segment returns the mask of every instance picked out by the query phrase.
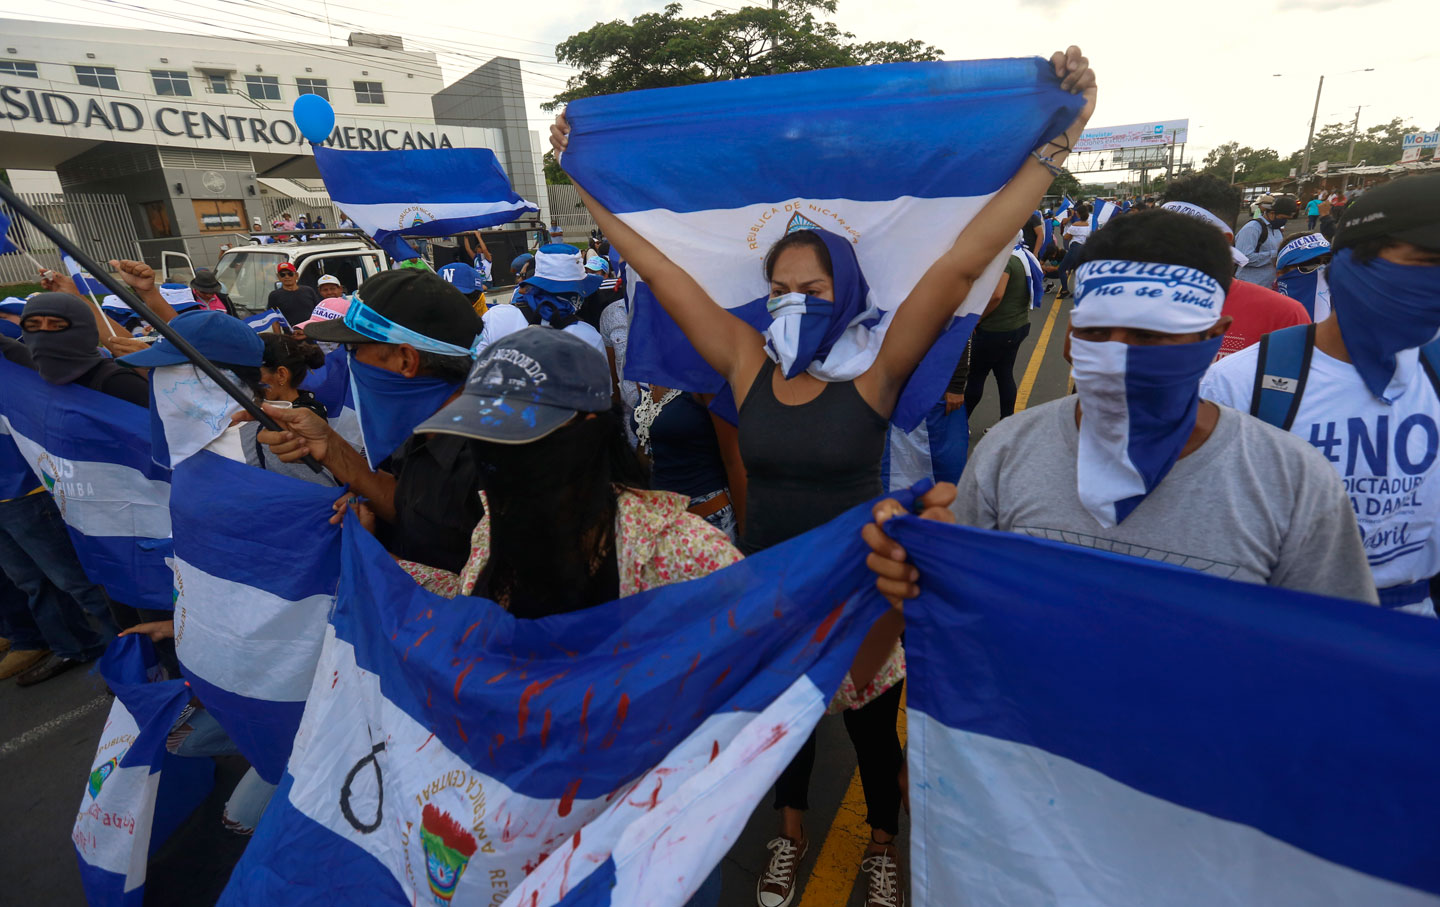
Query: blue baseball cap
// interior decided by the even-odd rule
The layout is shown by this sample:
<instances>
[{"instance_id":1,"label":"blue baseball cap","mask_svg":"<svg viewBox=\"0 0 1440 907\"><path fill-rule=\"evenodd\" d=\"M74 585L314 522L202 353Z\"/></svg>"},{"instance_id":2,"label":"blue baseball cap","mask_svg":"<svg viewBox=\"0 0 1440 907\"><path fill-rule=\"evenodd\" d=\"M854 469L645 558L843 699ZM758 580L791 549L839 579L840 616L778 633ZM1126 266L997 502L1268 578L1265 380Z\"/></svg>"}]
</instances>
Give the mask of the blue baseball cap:
<instances>
[{"instance_id":1,"label":"blue baseball cap","mask_svg":"<svg viewBox=\"0 0 1440 907\"><path fill-rule=\"evenodd\" d=\"M512 271L518 272L524 265L534 260L534 255L530 253L526 252L514 258L510 264Z\"/></svg>"},{"instance_id":2,"label":"blue baseball cap","mask_svg":"<svg viewBox=\"0 0 1440 907\"><path fill-rule=\"evenodd\" d=\"M469 265L459 262L455 262L440 268L436 273L462 293L469 294L480 288L480 276L478 271Z\"/></svg>"},{"instance_id":3,"label":"blue baseball cap","mask_svg":"<svg viewBox=\"0 0 1440 907\"><path fill-rule=\"evenodd\" d=\"M608 262L603 258L598 255L593 255L585 266L587 271L604 271L608 270Z\"/></svg>"},{"instance_id":4,"label":"blue baseball cap","mask_svg":"<svg viewBox=\"0 0 1440 907\"><path fill-rule=\"evenodd\" d=\"M450 434L503 444L526 444L550 435L581 412L601 412L611 409L609 361L596 348L574 334L542 326L529 326L506 336L486 347L471 371L462 395L417 427L414 432Z\"/></svg>"},{"instance_id":5,"label":"blue baseball cap","mask_svg":"<svg viewBox=\"0 0 1440 907\"><path fill-rule=\"evenodd\" d=\"M168 324L210 361L226 365L259 367L263 363L264 344L258 333L246 323L223 312L206 310L181 313ZM186 363L191 361L169 341L162 338L147 349L121 357L118 361L134 367L159 367Z\"/></svg>"},{"instance_id":6,"label":"blue baseball cap","mask_svg":"<svg viewBox=\"0 0 1440 907\"><path fill-rule=\"evenodd\" d=\"M580 250L574 246L561 243L553 243L540 247L535 257L535 273L523 282L555 294L576 294L587 297L597 289L603 278L598 275L586 274Z\"/></svg>"},{"instance_id":7,"label":"blue baseball cap","mask_svg":"<svg viewBox=\"0 0 1440 907\"><path fill-rule=\"evenodd\" d=\"M1281 247L1277 261L1277 267L1296 266L1323 256L1331 254L1332 250L1329 243L1321 233L1308 233L1295 238L1287 242Z\"/></svg>"}]
</instances>

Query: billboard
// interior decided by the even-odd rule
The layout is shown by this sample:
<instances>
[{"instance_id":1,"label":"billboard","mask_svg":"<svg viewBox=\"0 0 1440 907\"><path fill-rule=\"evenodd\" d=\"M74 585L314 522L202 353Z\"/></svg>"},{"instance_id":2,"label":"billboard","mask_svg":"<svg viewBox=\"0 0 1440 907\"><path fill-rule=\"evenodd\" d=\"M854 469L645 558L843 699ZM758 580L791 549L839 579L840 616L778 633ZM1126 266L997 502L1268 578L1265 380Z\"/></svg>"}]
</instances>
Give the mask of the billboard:
<instances>
[{"instance_id":1,"label":"billboard","mask_svg":"<svg viewBox=\"0 0 1440 907\"><path fill-rule=\"evenodd\" d=\"M1440 131L1435 132L1405 134L1402 147L1405 150L1413 149L1440 148Z\"/></svg>"},{"instance_id":2,"label":"billboard","mask_svg":"<svg viewBox=\"0 0 1440 907\"><path fill-rule=\"evenodd\" d=\"M1119 126L1086 129L1071 150L1078 152L1115 150L1127 148L1186 143L1188 131L1188 119L1180 119Z\"/></svg>"}]
</instances>

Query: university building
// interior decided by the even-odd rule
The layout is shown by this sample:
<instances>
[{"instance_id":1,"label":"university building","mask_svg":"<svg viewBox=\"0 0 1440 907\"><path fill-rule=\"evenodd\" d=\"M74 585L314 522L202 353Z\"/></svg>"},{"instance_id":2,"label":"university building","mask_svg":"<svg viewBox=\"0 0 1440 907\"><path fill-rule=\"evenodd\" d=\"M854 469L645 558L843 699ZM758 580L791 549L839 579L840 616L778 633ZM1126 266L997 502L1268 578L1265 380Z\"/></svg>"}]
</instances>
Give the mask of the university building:
<instances>
[{"instance_id":1,"label":"university building","mask_svg":"<svg viewBox=\"0 0 1440 907\"><path fill-rule=\"evenodd\" d=\"M493 149L517 192L548 213L539 134L528 129L520 62L500 56L445 87L435 54L407 51L400 37L353 32L344 46L216 37L0 18L0 169L12 172L17 190L39 188L34 171L52 171L63 193L66 211L78 210L77 199L107 199L92 213L71 216L65 229L100 256L137 255L158 266L163 252L184 252L199 266L213 265L223 249L240 241L255 216L268 223L276 213L319 211L334 225L310 146L295 127L289 110L299 94L323 95L336 110L336 127L327 145L356 150L481 147Z\"/></svg>"}]
</instances>

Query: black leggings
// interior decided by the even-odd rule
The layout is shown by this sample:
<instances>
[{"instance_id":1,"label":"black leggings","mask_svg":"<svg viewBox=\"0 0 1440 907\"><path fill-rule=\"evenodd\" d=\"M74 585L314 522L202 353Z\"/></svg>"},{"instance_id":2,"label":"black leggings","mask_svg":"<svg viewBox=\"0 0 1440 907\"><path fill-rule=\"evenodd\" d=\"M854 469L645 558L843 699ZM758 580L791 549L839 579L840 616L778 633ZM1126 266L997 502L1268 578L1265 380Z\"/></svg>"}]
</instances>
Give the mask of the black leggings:
<instances>
[{"instance_id":1,"label":"black leggings","mask_svg":"<svg viewBox=\"0 0 1440 907\"><path fill-rule=\"evenodd\" d=\"M1001 419L1014 414L1017 395L1017 386L1013 372L1020 346L1029 333L1030 327L1028 323L1013 331L990 332L977 329L971 336L971 366L965 389L965 402L967 413L974 414L983 396L987 377L993 372L999 389Z\"/></svg>"},{"instance_id":2,"label":"black leggings","mask_svg":"<svg viewBox=\"0 0 1440 907\"><path fill-rule=\"evenodd\" d=\"M899 775L905 761L896 726L903 685L903 680L860 709L847 709L842 717L855 750L867 807L867 824L893 835L898 834L901 799ZM774 808L808 809L808 789L816 754L816 737L814 732L779 777L775 787Z\"/></svg>"},{"instance_id":3,"label":"black leggings","mask_svg":"<svg viewBox=\"0 0 1440 907\"><path fill-rule=\"evenodd\" d=\"M1079 266L1084 244L1080 242L1072 241L1067 247L1064 255L1058 267L1057 275L1060 285L1060 292L1069 292L1069 273Z\"/></svg>"}]
</instances>

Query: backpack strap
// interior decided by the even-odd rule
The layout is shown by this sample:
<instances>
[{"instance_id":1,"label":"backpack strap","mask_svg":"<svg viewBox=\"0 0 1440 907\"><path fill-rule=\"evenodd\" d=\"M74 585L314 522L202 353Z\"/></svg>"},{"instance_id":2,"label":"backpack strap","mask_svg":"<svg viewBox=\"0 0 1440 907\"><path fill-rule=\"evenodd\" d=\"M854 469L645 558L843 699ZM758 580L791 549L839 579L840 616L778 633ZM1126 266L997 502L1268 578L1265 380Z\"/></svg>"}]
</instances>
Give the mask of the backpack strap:
<instances>
[{"instance_id":1,"label":"backpack strap","mask_svg":"<svg viewBox=\"0 0 1440 907\"><path fill-rule=\"evenodd\" d=\"M1259 253L1268 240L1270 228L1270 223L1263 218L1252 218L1252 223L1258 223L1260 226L1259 237L1254 252Z\"/></svg>"},{"instance_id":2,"label":"backpack strap","mask_svg":"<svg viewBox=\"0 0 1440 907\"><path fill-rule=\"evenodd\" d=\"M1260 342L1250 414L1285 431L1289 431L1296 417L1306 384L1315 343L1315 324L1290 327L1264 335Z\"/></svg>"},{"instance_id":3,"label":"backpack strap","mask_svg":"<svg viewBox=\"0 0 1440 907\"><path fill-rule=\"evenodd\" d=\"M1437 395L1440 396L1440 340L1436 340L1422 347L1420 351L1420 357L1421 363Z\"/></svg>"}]
</instances>

